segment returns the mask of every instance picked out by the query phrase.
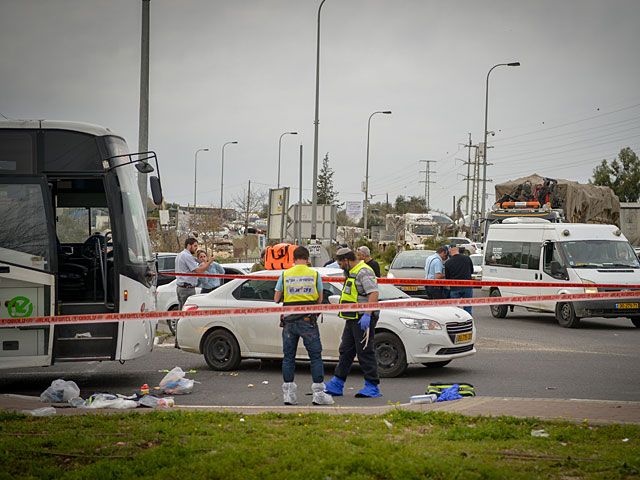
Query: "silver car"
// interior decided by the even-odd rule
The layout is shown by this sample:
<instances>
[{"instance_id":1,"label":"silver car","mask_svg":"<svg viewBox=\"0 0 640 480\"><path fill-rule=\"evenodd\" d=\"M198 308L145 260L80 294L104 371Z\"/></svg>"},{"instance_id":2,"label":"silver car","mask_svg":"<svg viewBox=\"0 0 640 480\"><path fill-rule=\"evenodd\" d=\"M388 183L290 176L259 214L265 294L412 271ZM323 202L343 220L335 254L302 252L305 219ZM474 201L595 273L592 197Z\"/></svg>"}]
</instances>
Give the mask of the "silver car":
<instances>
[{"instance_id":1,"label":"silver car","mask_svg":"<svg viewBox=\"0 0 640 480\"><path fill-rule=\"evenodd\" d=\"M407 250L398 253L387 270L388 270L387 278L425 279L426 275L425 268L426 259L431 255L435 254L435 250ZM426 298L426 285L402 285L398 284L395 286L408 295Z\"/></svg>"}]
</instances>

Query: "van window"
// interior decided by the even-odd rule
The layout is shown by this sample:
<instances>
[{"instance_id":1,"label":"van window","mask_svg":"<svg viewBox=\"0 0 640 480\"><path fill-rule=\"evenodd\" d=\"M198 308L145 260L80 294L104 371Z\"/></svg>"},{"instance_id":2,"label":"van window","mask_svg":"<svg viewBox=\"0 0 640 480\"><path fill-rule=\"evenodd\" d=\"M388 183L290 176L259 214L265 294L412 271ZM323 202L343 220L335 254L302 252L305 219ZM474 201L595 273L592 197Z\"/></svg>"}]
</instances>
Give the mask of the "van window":
<instances>
[{"instance_id":1,"label":"van window","mask_svg":"<svg viewBox=\"0 0 640 480\"><path fill-rule=\"evenodd\" d=\"M486 265L495 265L514 268L527 269L538 269L540 258L540 244L531 242L490 241L487 243L486 256Z\"/></svg>"}]
</instances>

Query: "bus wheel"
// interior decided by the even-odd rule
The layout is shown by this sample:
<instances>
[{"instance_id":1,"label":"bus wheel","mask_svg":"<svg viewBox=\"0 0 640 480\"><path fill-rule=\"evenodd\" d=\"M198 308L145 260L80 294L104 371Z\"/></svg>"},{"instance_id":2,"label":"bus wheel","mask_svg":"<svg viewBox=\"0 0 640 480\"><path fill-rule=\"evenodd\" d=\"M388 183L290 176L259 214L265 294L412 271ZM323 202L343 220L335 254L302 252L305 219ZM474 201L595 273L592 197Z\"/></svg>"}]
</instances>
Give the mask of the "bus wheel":
<instances>
[{"instance_id":1,"label":"bus wheel","mask_svg":"<svg viewBox=\"0 0 640 480\"><path fill-rule=\"evenodd\" d=\"M630 319L635 327L640 328L640 317L630 317Z\"/></svg>"},{"instance_id":2,"label":"bus wheel","mask_svg":"<svg viewBox=\"0 0 640 480\"><path fill-rule=\"evenodd\" d=\"M565 303L558 303L556 306L555 315L556 319L560 326L567 328L576 328L579 326L580 320L576 315L573 306L570 302Z\"/></svg>"},{"instance_id":3,"label":"bus wheel","mask_svg":"<svg viewBox=\"0 0 640 480\"><path fill-rule=\"evenodd\" d=\"M203 345L203 352L205 360L211 369L224 371L233 370L239 366L241 359L239 346L234 336L226 330L218 329L209 333L206 338Z\"/></svg>"},{"instance_id":4,"label":"bus wheel","mask_svg":"<svg viewBox=\"0 0 640 480\"><path fill-rule=\"evenodd\" d=\"M374 346L378 367L379 376L383 378L390 378L399 376L406 370L407 366L405 350L401 340L394 334L387 332L376 333L374 339Z\"/></svg>"},{"instance_id":5,"label":"bus wheel","mask_svg":"<svg viewBox=\"0 0 640 480\"><path fill-rule=\"evenodd\" d=\"M492 316L496 318L505 318L507 315L507 307L509 306L502 304L504 305L491 305L490 308ZM490 294L491 297L501 297L500 291L497 289L493 289Z\"/></svg>"}]
</instances>

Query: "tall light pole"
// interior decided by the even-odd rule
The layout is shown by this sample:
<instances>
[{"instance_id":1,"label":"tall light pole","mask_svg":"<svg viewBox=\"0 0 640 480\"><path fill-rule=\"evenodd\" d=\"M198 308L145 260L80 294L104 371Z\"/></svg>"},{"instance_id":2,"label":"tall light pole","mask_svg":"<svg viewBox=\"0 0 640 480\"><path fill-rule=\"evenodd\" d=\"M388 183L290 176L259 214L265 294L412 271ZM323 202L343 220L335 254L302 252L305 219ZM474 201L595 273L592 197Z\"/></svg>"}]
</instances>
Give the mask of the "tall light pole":
<instances>
[{"instance_id":1,"label":"tall light pole","mask_svg":"<svg viewBox=\"0 0 640 480\"><path fill-rule=\"evenodd\" d=\"M196 206L197 190L197 163L198 153L202 151L209 151L209 149L207 148L202 148L197 150L196 150L195 154L194 167L194 214L195 214L197 210Z\"/></svg>"},{"instance_id":2,"label":"tall light pole","mask_svg":"<svg viewBox=\"0 0 640 480\"><path fill-rule=\"evenodd\" d=\"M142 0L142 17L141 40L141 62L140 85L139 124L139 129L138 152L144 152L148 151L149 100L149 52L150 0ZM147 213L147 175L138 171L138 185L141 195L144 208L143 211L146 219Z\"/></svg>"},{"instance_id":3,"label":"tall light pole","mask_svg":"<svg viewBox=\"0 0 640 480\"><path fill-rule=\"evenodd\" d=\"M318 165L318 138L319 116L319 79L320 57L320 19L321 9L326 0L322 0L318 8L317 23L317 39L316 62L315 106L314 129L314 148L313 167L312 200L311 239L316 240L317 222L317 187Z\"/></svg>"},{"instance_id":4,"label":"tall light pole","mask_svg":"<svg viewBox=\"0 0 640 480\"><path fill-rule=\"evenodd\" d=\"M368 226L368 190L369 168L369 161L370 139L370 130L371 120L374 115L379 114L391 114L391 111L376 111L371 114L368 120L367 138L366 161L365 185L364 208L364 224L365 236Z\"/></svg>"},{"instance_id":5,"label":"tall light pole","mask_svg":"<svg viewBox=\"0 0 640 480\"><path fill-rule=\"evenodd\" d=\"M279 136L278 160L277 183L277 188L280 188L280 175L281 155L281 145L282 137L289 134L290 135L297 135L297 132L286 132Z\"/></svg>"},{"instance_id":6,"label":"tall light pole","mask_svg":"<svg viewBox=\"0 0 640 480\"><path fill-rule=\"evenodd\" d=\"M512 62L508 63L495 64L487 73L486 82L485 111L484 131L483 156L483 180L481 211L483 220L486 216L486 182L487 154L488 148L487 143L488 125L487 127L488 115L488 104L489 82L490 73L496 68L500 66L507 66L511 67L520 66L520 62Z\"/></svg>"},{"instance_id":7,"label":"tall light pole","mask_svg":"<svg viewBox=\"0 0 640 480\"><path fill-rule=\"evenodd\" d=\"M221 175L221 187L220 206L221 211L223 208L223 198L224 176L224 150L227 144L236 144L239 142L235 141L230 141L232 142L227 142L223 145L222 150L222 155L221 168L222 166Z\"/></svg>"}]
</instances>

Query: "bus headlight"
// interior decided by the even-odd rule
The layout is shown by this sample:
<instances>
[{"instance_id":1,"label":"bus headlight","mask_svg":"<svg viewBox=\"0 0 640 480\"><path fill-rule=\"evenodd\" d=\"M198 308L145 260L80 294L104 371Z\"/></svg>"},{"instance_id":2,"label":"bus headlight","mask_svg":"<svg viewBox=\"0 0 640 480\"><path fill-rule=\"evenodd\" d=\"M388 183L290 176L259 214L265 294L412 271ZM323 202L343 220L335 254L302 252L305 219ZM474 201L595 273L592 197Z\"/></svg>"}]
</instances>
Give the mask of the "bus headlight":
<instances>
[{"instance_id":1,"label":"bus headlight","mask_svg":"<svg viewBox=\"0 0 640 480\"><path fill-rule=\"evenodd\" d=\"M404 318L399 318L401 323L408 328L423 330L442 330L442 326L437 322L433 320L422 319Z\"/></svg>"},{"instance_id":2,"label":"bus headlight","mask_svg":"<svg viewBox=\"0 0 640 480\"><path fill-rule=\"evenodd\" d=\"M598 293L598 288L596 287L590 286L586 286L584 287L585 293ZM596 283L595 282L583 279L582 282L582 283L586 284L590 284L594 285Z\"/></svg>"}]
</instances>

